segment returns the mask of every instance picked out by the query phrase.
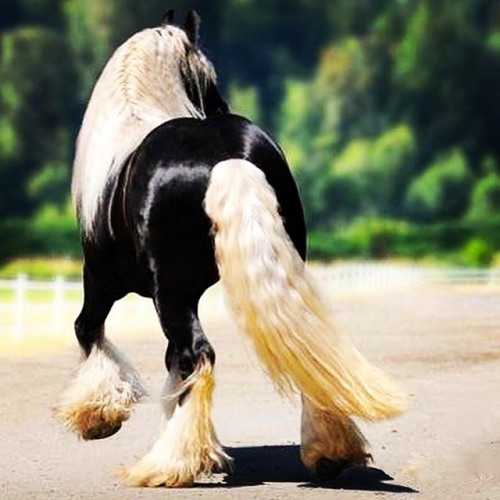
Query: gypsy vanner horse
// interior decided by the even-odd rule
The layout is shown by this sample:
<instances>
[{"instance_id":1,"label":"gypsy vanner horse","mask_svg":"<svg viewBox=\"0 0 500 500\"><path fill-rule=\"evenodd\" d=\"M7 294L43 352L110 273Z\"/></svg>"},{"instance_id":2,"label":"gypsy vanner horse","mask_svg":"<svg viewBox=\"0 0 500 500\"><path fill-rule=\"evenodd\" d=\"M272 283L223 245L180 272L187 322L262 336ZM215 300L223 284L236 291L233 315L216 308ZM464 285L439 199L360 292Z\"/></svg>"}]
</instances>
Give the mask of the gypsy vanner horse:
<instances>
[{"instance_id":1,"label":"gypsy vanner horse","mask_svg":"<svg viewBox=\"0 0 500 500\"><path fill-rule=\"evenodd\" d=\"M217 89L214 68L197 46L199 17L190 11L182 27L173 25L173 13L169 10L159 27L142 30L123 43L108 61L93 90L78 138L71 186L82 232L84 303L74 327L84 358L76 378L55 410L62 423L84 439L102 439L116 433L145 393L137 371L104 334L104 322L113 304L131 291L152 299L168 343L165 358L168 375L162 397L164 417L160 435L148 453L134 465L122 471L127 484L146 486L189 486L202 475L231 468L231 460L218 441L210 416L215 355L198 319L197 304L204 291L220 279L231 310L242 330L249 336L267 373L281 393L300 393L303 407L301 457L307 467L322 477L348 466L367 464L366 441L351 416L374 420L389 417L402 411L404 397L392 381L366 361L349 340L338 332L305 268L306 232L299 194L281 150L265 132L246 119L231 114Z\"/></svg>"}]
</instances>

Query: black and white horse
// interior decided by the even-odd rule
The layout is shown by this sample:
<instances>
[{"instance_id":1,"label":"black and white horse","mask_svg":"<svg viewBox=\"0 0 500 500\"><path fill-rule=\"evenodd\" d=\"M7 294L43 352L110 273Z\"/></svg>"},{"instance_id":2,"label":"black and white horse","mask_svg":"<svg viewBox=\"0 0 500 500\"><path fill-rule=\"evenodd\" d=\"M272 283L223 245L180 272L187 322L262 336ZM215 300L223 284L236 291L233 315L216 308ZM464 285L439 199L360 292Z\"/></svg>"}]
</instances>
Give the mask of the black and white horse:
<instances>
[{"instance_id":1,"label":"black and white horse","mask_svg":"<svg viewBox=\"0 0 500 500\"><path fill-rule=\"evenodd\" d=\"M165 419L158 440L140 461L123 472L127 484L150 486L185 486L215 469L230 469L231 461L219 443L210 417L215 355L198 319L197 304L205 290L220 279L225 290L227 301L241 329L249 336L267 373L282 393L300 392L303 406L301 455L305 465L315 472L334 471L349 465L363 465L367 462L366 441L350 416L358 416L372 420L389 417L401 411L404 397L385 375L370 365L335 327L305 268L306 233L300 197L281 150L260 128L243 118L230 114L217 89L213 67L197 46L198 16L190 12L182 28L174 26L169 12L160 28L142 30L119 47L105 67L91 96L78 139L73 176L73 193L81 225L84 256L84 306L74 326L85 359L73 384L65 393L56 411L65 425L85 439L105 438L117 432L135 404L145 393L138 373L105 335L103 326L113 304L131 291L152 299L169 345L165 356L168 375L162 399Z\"/></svg>"}]
</instances>

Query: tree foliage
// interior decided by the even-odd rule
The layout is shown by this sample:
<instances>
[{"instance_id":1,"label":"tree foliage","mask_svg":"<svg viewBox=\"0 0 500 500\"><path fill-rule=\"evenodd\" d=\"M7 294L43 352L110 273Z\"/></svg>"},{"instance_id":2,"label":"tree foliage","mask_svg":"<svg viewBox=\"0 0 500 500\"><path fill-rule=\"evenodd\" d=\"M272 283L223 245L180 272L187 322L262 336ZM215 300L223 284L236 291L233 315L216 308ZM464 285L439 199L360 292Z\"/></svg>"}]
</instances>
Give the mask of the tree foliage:
<instances>
[{"instance_id":1,"label":"tree foliage","mask_svg":"<svg viewBox=\"0 0 500 500\"><path fill-rule=\"evenodd\" d=\"M72 139L72 125L76 111L74 91L75 77L67 44L65 38L54 31L44 28L27 26L18 28L4 33L1 38L0 87L0 184L4 187L0 201L2 212L8 214L24 214L36 205L30 198L27 187L32 176L37 176L39 171L45 169L50 164L53 169L59 164L58 175L67 178L68 164L70 157L70 136Z\"/></svg>"},{"instance_id":2,"label":"tree foliage","mask_svg":"<svg viewBox=\"0 0 500 500\"><path fill-rule=\"evenodd\" d=\"M436 220L456 219L463 215L468 199L470 183L471 178L464 155L459 151L452 151L440 157L421 173L410 185L407 192L405 203L408 214L418 221L426 222Z\"/></svg>"},{"instance_id":3,"label":"tree foliage","mask_svg":"<svg viewBox=\"0 0 500 500\"><path fill-rule=\"evenodd\" d=\"M179 24L187 10L194 7L202 17L202 47L217 68L220 87L236 111L255 119L279 139L298 181L310 228L323 236L340 230L354 244L337 243L347 254L372 250L376 255L384 255L412 230L413 225L461 227L461 220L474 220L476 228L499 215L500 123L500 8L497 0L231 0L173 0ZM75 242L73 228L67 221L69 171L75 135L92 85L113 48L137 30L160 23L165 6L160 0L45 0L3 0L0 24L0 225L10 234L20 227L44 228L41 234L58 226L58 217ZM459 239L452 240L462 248L462 255L486 255L478 240L492 242L485 233L468 247ZM361 244L363 230L369 243ZM324 248L314 236L316 248ZM20 237L19 241L35 241Z\"/></svg>"}]
</instances>

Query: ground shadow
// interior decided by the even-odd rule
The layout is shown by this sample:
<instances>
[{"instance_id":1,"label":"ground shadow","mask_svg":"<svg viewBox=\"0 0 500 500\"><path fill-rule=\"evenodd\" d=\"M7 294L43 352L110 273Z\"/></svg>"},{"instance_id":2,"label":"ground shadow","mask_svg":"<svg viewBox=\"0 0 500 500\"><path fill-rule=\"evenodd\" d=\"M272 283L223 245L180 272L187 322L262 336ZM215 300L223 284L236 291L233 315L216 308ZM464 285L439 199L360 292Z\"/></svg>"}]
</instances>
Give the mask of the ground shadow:
<instances>
[{"instance_id":1,"label":"ground shadow","mask_svg":"<svg viewBox=\"0 0 500 500\"><path fill-rule=\"evenodd\" d=\"M278 446L242 447L230 448L226 450L234 459L234 471L225 478L224 485L228 487L237 487L261 485L265 483L299 483L299 487L359 490L379 492L412 493L416 491L411 488L393 483L387 483L394 479L378 468L368 467L354 467L346 470L333 480L319 481L304 467L300 459L300 448L296 445L282 445Z\"/></svg>"}]
</instances>

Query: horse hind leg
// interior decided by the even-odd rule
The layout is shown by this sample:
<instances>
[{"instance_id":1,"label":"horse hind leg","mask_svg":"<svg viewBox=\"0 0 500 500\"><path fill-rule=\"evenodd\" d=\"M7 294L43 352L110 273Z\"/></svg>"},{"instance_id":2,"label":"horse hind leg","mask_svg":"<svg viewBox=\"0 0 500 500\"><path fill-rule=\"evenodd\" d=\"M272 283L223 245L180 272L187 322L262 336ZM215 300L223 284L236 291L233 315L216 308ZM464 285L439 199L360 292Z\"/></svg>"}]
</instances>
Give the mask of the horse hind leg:
<instances>
[{"instance_id":1,"label":"horse hind leg","mask_svg":"<svg viewBox=\"0 0 500 500\"><path fill-rule=\"evenodd\" d=\"M75 323L75 331L84 356L84 361L80 366L77 376L63 394L59 403L55 409L56 416L67 428L86 440L106 438L114 434L121 428L122 422L129 418L133 404L139 401L146 393L137 372L119 350L104 335L104 322L114 302L110 294L103 293L104 287L101 287L84 271L84 284L85 294L83 308Z\"/></svg>"},{"instance_id":2,"label":"horse hind leg","mask_svg":"<svg viewBox=\"0 0 500 500\"><path fill-rule=\"evenodd\" d=\"M213 371L214 357L213 349L203 333L194 309L178 303L172 307L157 307L162 325L169 339L169 347L167 353L167 366L169 373L162 400L164 412L164 417L159 436L147 454L134 465L123 471L123 476L129 486L156 486L179 487L192 485L200 476L209 474L216 470L226 470L231 468L231 459L223 450L218 440L211 418L211 404L214 385Z\"/></svg>"}]
</instances>

